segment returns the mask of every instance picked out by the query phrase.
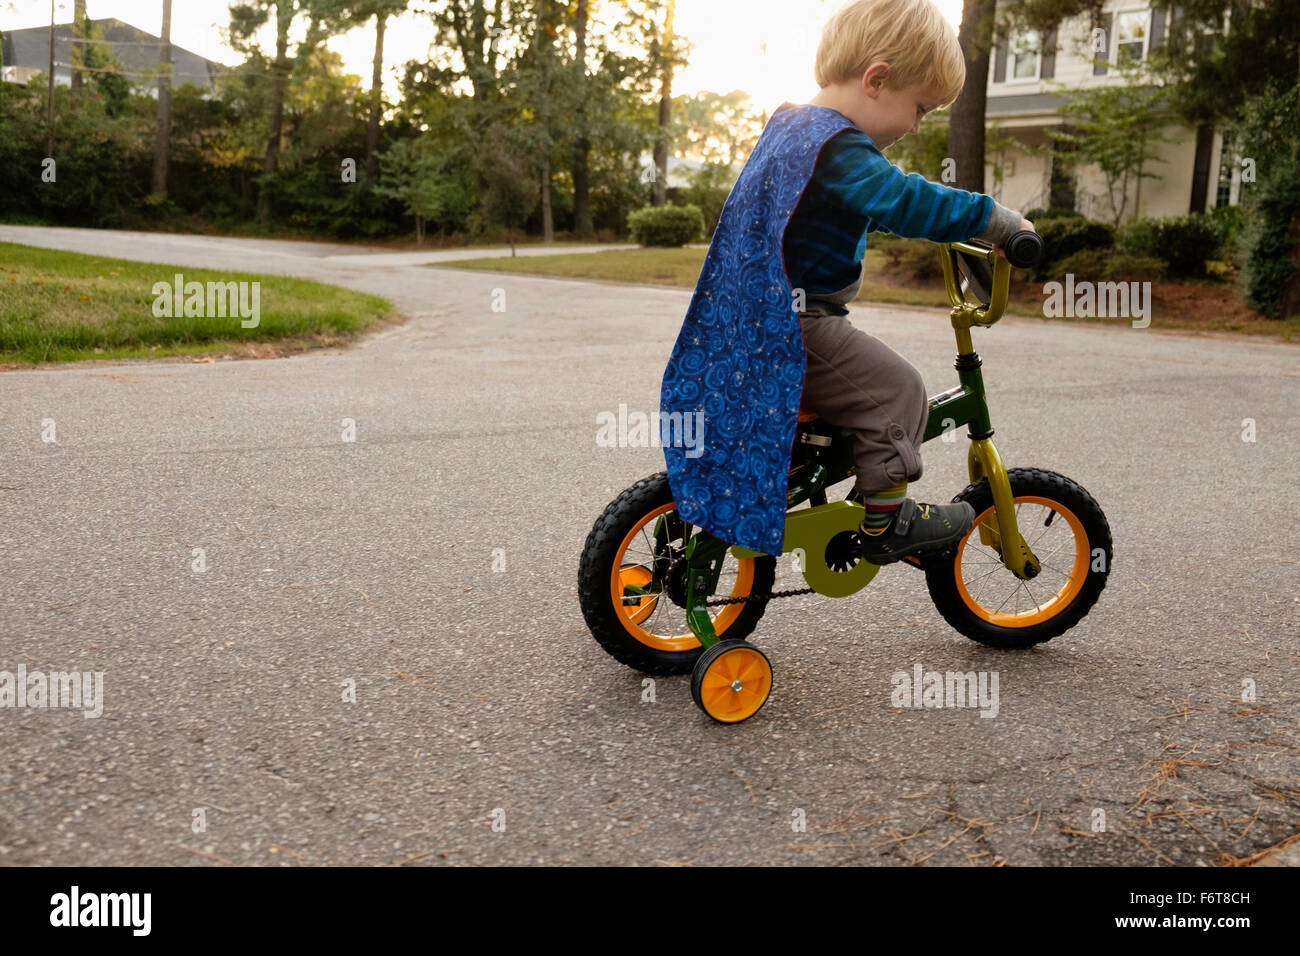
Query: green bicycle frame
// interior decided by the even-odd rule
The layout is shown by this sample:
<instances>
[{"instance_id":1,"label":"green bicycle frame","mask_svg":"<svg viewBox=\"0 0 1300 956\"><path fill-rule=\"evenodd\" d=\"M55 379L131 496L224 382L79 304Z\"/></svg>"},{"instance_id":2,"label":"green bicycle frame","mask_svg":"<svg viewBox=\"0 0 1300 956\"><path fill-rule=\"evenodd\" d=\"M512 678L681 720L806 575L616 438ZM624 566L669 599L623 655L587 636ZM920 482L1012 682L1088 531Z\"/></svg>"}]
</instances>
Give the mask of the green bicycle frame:
<instances>
[{"instance_id":1,"label":"green bicycle frame","mask_svg":"<svg viewBox=\"0 0 1300 956\"><path fill-rule=\"evenodd\" d=\"M951 322L956 338L959 385L928 400L929 413L923 441L929 441L964 425L969 438L968 469L972 483L987 478L994 502L995 526L983 522L978 529L981 542L997 551L1006 567L1021 580L1035 578L1042 568L1018 529L1008 472L992 440L993 431L982 378L980 357L974 350L970 331L973 326L991 326L1001 318L1008 299L1011 265L986 246L958 242L940 246L946 290L952 305ZM788 513L782 554L806 548L803 572L808 585L824 595L840 598L859 591L871 581L879 567L862 561L848 572L827 572L824 562L808 561L806 553L824 546L836 532L856 529L864 508L853 501L827 502L825 489L856 473L850 442L837 442L827 455L792 469L787 506L791 509L807 500L813 507ZM705 604L716 586L728 545L705 531L693 536L687 546L687 622L705 648L719 642ZM958 252L986 259L992 265L993 281L988 305L969 302L960 288L956 256ZM736 546L729 549L737 559L760 557L764 554Z\"/></svg>"}]
</instances>

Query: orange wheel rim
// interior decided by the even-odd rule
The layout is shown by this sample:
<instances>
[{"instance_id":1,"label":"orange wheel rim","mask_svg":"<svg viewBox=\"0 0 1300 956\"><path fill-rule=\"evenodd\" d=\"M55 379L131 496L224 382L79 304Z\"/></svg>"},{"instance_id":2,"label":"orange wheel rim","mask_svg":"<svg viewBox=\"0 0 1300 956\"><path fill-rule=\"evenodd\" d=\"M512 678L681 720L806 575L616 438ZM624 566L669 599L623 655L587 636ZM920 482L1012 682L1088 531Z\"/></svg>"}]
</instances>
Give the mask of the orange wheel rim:
<instances>
[{"instance_id":1,"label":"orange wheel rim","mask_svg":"<svg viewBox=\"0 0 1300 956\"><path fill-rule=\"evenodd\" d=\"M955 580L959 596L970 611L989 624L1011 628L1031 627L1049 620L1070 604L1081 590L1087 575L1090 555L1088 538L1081 522L1071 510L1050 499L1037 496L1015 496L1015 505L1039 505L1064 519L1071 533L1072 544L1058 540L1048 543L1044 551L1039 548L1047 538L1046 528L1042 534L1027 533L1017 511L1017 520L1022 534L1042 565L1041 575L1030 581L1020 581L1005 568L992 550L984 547L978 553L967 547L973 541L979 543L978 530L986 521L996 531L995 509L991 506L977 517L971 531L960 542L954 564ZM1016 585L1010 592L1004 587L990 587L990 578L1015 581ZM997 573L999 567L1006 577Z\"/></svg>"},{"instance_id":2,"label":"orange wheel rim","mask_svg":"<svg viewBox=\"0 0 1300 956\"><path fill-rule=\"evenodd\" d=\"M702 678L699 689L700 700L706 712L715 719L725 722L737 722L748 718L760 709L770 693L772 682L770 665L762 654L752 648L740 647L725 652L712 661Z\"/></svg>"},{"instance_id":3,"label":"orange wheel rim","mask_svg":"<svg viewBox=\"0 0 1300 956\"><path fill-rule=\"evenodd\" d=\"M637 597L624 592L627 586L646 587L653 579L652 570L644 564L627 560L628 549L645 528L658 518L675 510L672 502L651 511L635 524L620 544L615 556L610 582L611 599L623 626L631 636L641 643L657 650L677 652L700 648L700 643L688 626L683 633L662 634L653 632L651 619L660 603L671 604L671 598L659 593ZM754 578L754 559L737 560L736 578L730 596L735 597L747 596L751 591ZM743 612L744 604L725 605L713 619L714 631L720 638Z\"/></svg>"}]
</instances>

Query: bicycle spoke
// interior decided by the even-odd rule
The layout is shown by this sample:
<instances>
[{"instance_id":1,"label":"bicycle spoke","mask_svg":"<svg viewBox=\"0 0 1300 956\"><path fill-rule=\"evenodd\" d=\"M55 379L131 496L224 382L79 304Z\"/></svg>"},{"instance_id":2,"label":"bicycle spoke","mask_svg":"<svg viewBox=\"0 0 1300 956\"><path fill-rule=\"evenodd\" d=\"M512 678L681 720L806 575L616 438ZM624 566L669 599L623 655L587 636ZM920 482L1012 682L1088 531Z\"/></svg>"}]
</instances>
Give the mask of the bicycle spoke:
<instances>
[{"instance_id":1,"label":"bicycle spoke","mask_svg":"<svg viewBox=\"0 0 1300 956\"><path fill-rule=\"evenodd\" d=\"M1029 599L1034 602L1036 612L1037 611L1041 611L1042 606L1034 597L1026 581L1022 581L1021 584L1022 584Z\"/></svg>"}]
</instances>

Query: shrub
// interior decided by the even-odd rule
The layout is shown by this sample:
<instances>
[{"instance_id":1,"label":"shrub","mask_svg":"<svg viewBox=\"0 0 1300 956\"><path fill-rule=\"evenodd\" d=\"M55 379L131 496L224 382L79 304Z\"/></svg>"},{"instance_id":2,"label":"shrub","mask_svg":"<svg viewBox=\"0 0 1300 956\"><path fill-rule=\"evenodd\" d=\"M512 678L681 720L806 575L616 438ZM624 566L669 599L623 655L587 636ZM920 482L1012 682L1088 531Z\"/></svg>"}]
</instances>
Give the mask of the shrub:
<instances>
[{"instance_id":1,"label":"shrub","mask_svg":"<svg viewBox=\"0 0 1300 956\"><path fill-rule=\"evenodd\" d=\"M1219 237L1220 244L1218 254L1220 258L1231 258L1236 246L1242 223L1241 207L1235 206L1221 206L1212 208L1207 214Z\"/></svg>"},{"instance_id":2,"label":"shrub","mask_svg":"<svg viewBox=\"0 0 1300 956\"><path fill-rule=\"evenodd\" d=\"M1116 235L1116 248L1124 254L1162 258L1169 264L1169 275L1176 277L1202 277L1206 276L1205 259L1217 257L1221 241L1221 231L1210 217L1202 214L1192 214L1187 216L1153 219L1135 219L1124 225Z\"/></svg>"},{"instance_id":3,"label":"shrub","mask_svg":"<svg viewBox=\"0 0 1300 956\"><path fill-rule=\"evenodd\" d=\"M890 235L875 240L869 244L878 250L887 258L889 271L898 273L908 278L920 280L928 280L942 277L942 264L935 244L922 240L902 238Z\"/></svg>"},{"instance_id":4,"label":"shrub","mask_svg":"<svg viewBox=\"0 0 1300 956\"><path fill-rule=\"evenodd\" d=\"M1047 218L1034 225L1045 243L1045 255L1049 258L1034 271L1035 278L1040 279L1056 272L1054 265L1078 252L1088 250L1110 250L1114 244L1115 229L1107 223L1094 221L1081 217Z\"/></svg>"},{"instance_id":5,"label":"shrub","mask_svg":"<svg viewBox=\"0 0 1300 956\"><path fill-rule=\"evenodd\" d=\"M1062 280L1066 274L1073 274L1077 280L1097 281L1103 277L1109 255L1106 251L1097 249L1083 249L1057 261L1049 271L1050 279Z\"/></svg>"},{"instance_id":6,"label":"shrub","mask_svg":"<svg viewBox=\"0 0 1300 956\"><path fill-rule=\"evenodd\" d=\"M1050 271L1050 278L1063 281L1065 274L1073 274L1077 280L1100 281L1154 281L1163 278L1167 270L1167 263L1158 257L1136 256L1117 253L1113 250L1087 249L1075 253L1058 262Z\"/></svg>"},{"instance_id":7,"label":"shrub","mask_svg":"<svg viewBox=\"0 0 1300 956\"><path fill-rule=\"evenodd\" d=\"M1296 238L1292 231L1292 224L1300 213L1300 156L1293 153L1291 157L1275 159L1268 172L1256 186L1249 217L1242 233L1242 248L1247 261L1244 273L1247 303L1270 318L1285 318L1284 309L1294 304L1283 301L1296 269L1295 254Z\"/></svg>"},{"instance_id":8,"label":"shrub","mask_svg":"<svg viewBox=\"0 0 1300 956\"><path fill-rule=\"evenodd\" d=\"M736 179L735 173L728 167L720 164L707 164L690 175L690 186L684 193L683 197L688 204L698 206L703 214L705 226L705 235L712 235Z\"/></svg>"},{"instance_id":9,"label":"shrub","mask_svg":"<svg viewBox=\"0 0 1300 956\"><path fill-rule=\"evenodd\" d=\"M1108 256L1102 271L1103 278L1108 281L1156 281L1164 278L1168 270L1168 263L1159 257L1147 256L1138 256L1118 253Z\"/></svg>"},{"instance_id":10,"label":"shrub","mask_svg":"<svg viewBox=\"0 0 1300 956\"><path fill-rule=\"evenodd\" d=\"M1073 209L1062 207L1052 207L1048 209L1035 208L1023 213L1023 217L1035 223L1040 220L1066 218L1084 218L1082 214Z\"/></svg>"},{"instance_id":11,"label":"shrub","mask_svg":"<svg viewBox=\"0 0 1300 956\"><path fill-rule=\"evenodd\" d=\"M632 212L627 219L632 240L645 246L679 247L696 239L704 230L703 216L699 207L692 205L679 206L648 207Z\"/></svg>"}]
</instances>

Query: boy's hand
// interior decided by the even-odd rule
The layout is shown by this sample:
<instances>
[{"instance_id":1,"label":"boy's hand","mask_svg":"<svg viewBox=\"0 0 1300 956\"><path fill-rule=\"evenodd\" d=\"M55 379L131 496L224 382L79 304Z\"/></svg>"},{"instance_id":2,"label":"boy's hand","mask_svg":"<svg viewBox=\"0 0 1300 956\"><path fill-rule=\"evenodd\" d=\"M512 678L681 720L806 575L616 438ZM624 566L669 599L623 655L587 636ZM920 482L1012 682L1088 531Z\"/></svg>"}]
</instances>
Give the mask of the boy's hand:
<instances>
[{"instance_id":1,"label":"boy's hand","mask_svg":"<svg viewBox=\"0 0 1300 956\"><path fill-rule=\"evenodd\" d=\"M1032 223L1023 217L1018 231L1029 231L1036 232ZM1001 245L995 244L993 248L996 254L1005 257L1005 250Z\"/></svg>"}]
</instances>

